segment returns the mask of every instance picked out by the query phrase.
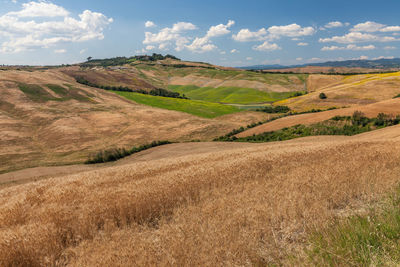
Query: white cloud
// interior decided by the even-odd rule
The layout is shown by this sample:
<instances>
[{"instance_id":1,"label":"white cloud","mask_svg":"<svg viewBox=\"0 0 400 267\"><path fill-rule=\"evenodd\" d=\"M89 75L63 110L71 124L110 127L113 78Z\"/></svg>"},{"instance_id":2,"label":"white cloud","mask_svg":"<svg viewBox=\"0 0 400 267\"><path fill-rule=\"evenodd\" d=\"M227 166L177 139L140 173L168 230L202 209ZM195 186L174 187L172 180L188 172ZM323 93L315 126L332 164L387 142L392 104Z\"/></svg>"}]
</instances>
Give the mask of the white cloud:
<instances>
[{"instance_id":1,"label":"white cloud","mask_svg":"<svg viewBox=\"0 0 400 267\"><path fill-rule=\"evenodd\" d=\"M62 54L67 52L67 50L63 49L57 49L59 50L54 50L54 53Z\"/></svg>"},{"instance_id":2,"label":"white cloud","mask_svg":"<svg viewBox=\"0 0 400 267\"><path fill-rule=\"evenodd\" d=\"M194 41L189 45L184 46L189 50L196 53L200 53L212 51L216 49L218 47L211 42L211 38L225 35L230 33L230 32L229 28L235 24L234 20L229 20L227 24L220 24L215 26L211 26L204 37L196 37Z\"/></svg>"},{"instance_id":3,"label":"white cloud","mask_svg":"<svg viewBox=\"0 0 400 267\"><path fill-rule=\"evenodd\" d=\"M145 24L146 29L147 28L156 27L156 24L152 21L146 21Z\"/></svg>"},{"instance_id":4,"label":"white cloud","mask_svg":"<svg viewBox=\"0 0 400 267\"><path fill-rule=\"evenodd\" d=\"M329 51L344 50L361 51L373 50L377 48L373 45L362 46L358 46L353 44L350 44L345 47L333 46L326 46L321 49L321 51Z\"/></svg>"},{"instance_id":5,"label":"white cloud","mask_svg":"<svg viewBox=\"0 0 400 267\"><path fill-rule=\"evenodd\" d=\"M175 48L176 51L180 51L184 49L186 44L189 43L189 39L181 35L186 32L197 29L197 28L194 24L187 22L178 22L173 25L172 28L167 27L162 29L157 33L145 32L145 39L142 43L147 45L152 44L159 44L159 48L163 50L167 49L168 45L172 42L174 42L176 47Z\"/></svg>"},{"instance_id":6,"label":"white cloud","mask_svg":"<svg viewBox=\"0 0 400 267\"><path fill-rule=\"evenodd\" d=\"M297 61L302 61L304 59L301 57L296 58Z\"/></svg>"},{"instance_id":7,"label":"white cloud","mask_svg":"<svg viewBox=\"0 0 400 267\"><path fill-rule=\"evenodd\" d=\"M330 38L322 38L318 40L322 43L331 42L341 43L345 44L350 43L371 42L385 42L400 41L400 40L390 36L380 36L367 33L353 32L351 32L343 36L334 36Z\"/></svg>"},{"instance_id":8,"label":"white cloud","mask_svg":"<svg viewBox=\"0 0 400 267\"><path fill-rule=\"evenodd\" d=\"M87 49L82 49L80 52L80 54L83 54L87 52Z\"/></svg>"},{"instance_id":9,"label":"white cloud","mask_svg":"<svg viewBox=\"0 0 400 267\"><path fill-rule=\"evenodd\" d=\"M393 50L398 49L396 47L392 46L386 46L385 45L384 50Z\"/></svg>"},{"instance_id":10,"label":"white cloud","mask_svg":"<svg viewBox=\"0 0 400 267\"><path fill-rule=\"evenodd\" d=\"M161 29L158 33L145 32L145 40L143 41L143 45L144 44L163 43L168 41L177 40L181 38L181 33L185 32L186 31L198 29L197 28L194 24L186 22L179 22L174 24L172 28L165 28Z\"/></svg>"},{"instance_id":11,"label":"white cloud","mask_svg":"<svg viewBox=\"0 0 400 267\"><path fill-rule=\"evenodd\" d=\"M333 28L342 27L345 25L341 22L337 21L335 21L327 23L324 27L327 28Z\"/></svg>"},{"instance_id":12,"label":"white cloud","mask_svg":"<svg viewBox=\"0 0 400 267\"><path fill-rule=\"evenodd\" d=\"M206 36L209 38L225 35L230 33L230 30L228 30L229 28L235 24L236 23L232 20L229 20L227 24L226 25L222 24L217 25L215 26L211 26L209 30L208 31Z\"/></svg>"},{"instance_id":13,"label":"white cloud","mask_svg":"<svg viewBox=\"0 0 400 267\"><path fill-rule=\"evenodd\" d=\"M246 57L246 60L250 61L254 59L251 57Z\"/></svg>"},{"instance_id":14,"label":"white cloud","mask_svg":"<svg viewBox=\"0 0 400 267\"><path fill-rule=\"evenodd\" d=\"M186 48L194 52L199 53L207 52L212 51L217 48L214 44L210 43L210 40L206 37L200 37L202 38L196 37L194 41L189 45L185 46L188 47Z\"/></svg>"},{"instance_id":15,"label":"white cloud","mask_svg":"<svg viewBox=\"0 0 400 267\"><path fill-rule=\"evenodd\" d=\"M221 51L220 53L221 55L225 55L226 53L226 51Z\"/></svg>"},{"instance_id":16,"label":"white cloud","mask_svg":"<svg viewBox=\"0 0 400 267\"><path fill-rule=\"evenodd\" d=\"M253 47L253 50L262 51L270 51L281 50L281 46L280 48L276 43L270 43L267 41L266 40L263 44L256 46Z\"/></svg>"},{"instance_id":17,"label":"white cloud","mask_svg":"<svg viewBox=\"0 0 400 267\"><path fill-rule=\"evenodd\" d=\"M233 49L229 52L233 54L235 53L239 53L240 52L236 49Z\"/></svg>"},{"instance_id":18,"label":"white cloud","mask_svg":"<svg viewBox=\"0 0 400 267\"><path fill-rule=\"evenodd\" d=\"M161 43L158 48L158 49L163 50L167 50L167 48L168 44L166 43Z\"/></svg>"},{"instance_id":19,"label":"white cloud","mask_svg":"<svg viewBox=\"0 0 400 267\"><path fill-rule=\"evenodd\" d=\"M378 23L370 21L368 21L366 22L357 24L351 29L349 30L352 32L376 32L380 30L385 27L385 25Z\"/></svg>"},{"instance_id":20,"label":"white cloud","mask_svg":"<svg viewBox=\"0 0 400 267\"><path fill-rule=\"evenodd\" d=\"M10 12L0 17L0 35L4 36L6 40L0 44L0 52L7 53L12 53L39 48L48 48L62 43L75 42L82 42L96 39L101 40L105 38L103 32L106 26L113 22L113 20L100 13L93 12L87 9L76 19L70 16L68 11L61 7L48 2L41 1L39 2L31 2L23 4L21 10L16 12ZM20 19L29 17L29 20ZM51 19L56 16L58 19Z\"/></svg>"},{"instance_id":21,"label":"white cloud","mask_svg":"<svg viewBox=\"0 0 400 267\"><path fill-rule=\"evenodd\" d=\"M147 51L152 50L156 49L155 48L155 46L151 45L146 46L145 48Z\"/></svg>"},{"instance_id":22,"label":"white cloud","mask_svg":"<svg viewBox=\"0 0 400 267\"><path fill-rule=\"evenodd\" d=\"M22 4L22 8L20 11L14 12L10 12L6 15L22 18L27 17L31 18L38 17L65 17L69 16L69 12L67 10L60 6L58 6L49 2L42 1L36 2L32 1L27 3Z\"/></svg>"},{"instance_id":23,"label":"white cloud","mask_svg":"<svg viewBox=\"0 0 400 267\"><path fill-rule=\"evenodd\" d=\"M232 35L232 38L236 41L242 42L259 41L264 40L266 39L267 31L265 28L261 28L261 29L255 32L252 32L248 29L241 29L236 35Z\"/></svg>"},{"instance_id":24,"label":"white cloud","mask_svg":"<svg viewBox=\"0 0 400 267\"><path fill-rule=\"evenodd\" d=\"M368 60L369 57L367 56L360 56L359 58L355 58L355 59L364 60Z\"/></svg>"},{"instance_id":25,"label":"white cloud","mask_svg":"<svg viewBox=\"0 0 400 267\"><path fill-rule=\"evenodd\" d=\"M300 46L308 46L309 44L305 42L301 42L296 45Z\"/></svg>"},{"instance_id":26,"label":"white cloud","mask_svg":"<svg viewBox=\"0 0 400 267\"><path fill-rule=\"evenodd\" d=\"M388 26L380 30L382 32L396 32L400 31L400 26Z\"/></svg>"},{"instance_id":27,"label":"white cloud","mask_svg":"<svg viewBox=\"0 0 400 267\"><path fill-rule=\"evenodd\" d=\"M307 61L313 62L317 62L322 60L323 59L316 57L314 57L310 59Z\"/></svg>"},{"instance_id":28,"label":"white cloud","mask_svg":"<svg viewBox=\"0 0 400 267\"><path fill-rule=\"evenodd\" d=\"M370 21L366 21L368 22L361 23L354 26L350 31L355 32L395 32L400 31L400 26L389 26L382 24Z\"/></svg>"},{"instance_id":29,"label":"white cloud","mask_svg":"<svg viewBox=\"0 0 400 267\"><path fill-rule=\"evenodd\" d=\"M304 27L304 28L299 25L295 23L293 24L282 26L273 26L267 29L270 35L270 38L278 38L282 36L289 37L295 37L308 36L312 35L317 31L312 27Z\"/></svg>"}]
</instances>

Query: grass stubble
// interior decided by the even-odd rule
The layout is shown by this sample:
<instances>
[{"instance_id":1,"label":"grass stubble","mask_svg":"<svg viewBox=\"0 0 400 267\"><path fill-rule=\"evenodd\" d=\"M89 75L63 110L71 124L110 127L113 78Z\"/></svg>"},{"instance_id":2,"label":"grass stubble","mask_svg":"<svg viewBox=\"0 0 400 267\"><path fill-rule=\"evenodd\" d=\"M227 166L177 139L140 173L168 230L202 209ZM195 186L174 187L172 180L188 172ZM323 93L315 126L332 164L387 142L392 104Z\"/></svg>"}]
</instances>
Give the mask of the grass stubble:
<instances>
[{"instance_id":1,"label":"grass stubble","mask_svg":"<svg viewBox=\"0 0 400 267\"><path fill-rule=\"evenodd\" d=\"M399 181L400 161L399 144L393 140L379 141L348 137L312 137L288 142L263 144L245 149L233 149L228 152L216 152L173 159L157 160L104 169L12 187L0 191L0 266L148 266L152 265L165 266L222 266L242 265L246 266L283 265L311 265L304 250L309 234L328 225L344 210L354 210L381 197L393 188Z\"/></svg>"}]
</instances>

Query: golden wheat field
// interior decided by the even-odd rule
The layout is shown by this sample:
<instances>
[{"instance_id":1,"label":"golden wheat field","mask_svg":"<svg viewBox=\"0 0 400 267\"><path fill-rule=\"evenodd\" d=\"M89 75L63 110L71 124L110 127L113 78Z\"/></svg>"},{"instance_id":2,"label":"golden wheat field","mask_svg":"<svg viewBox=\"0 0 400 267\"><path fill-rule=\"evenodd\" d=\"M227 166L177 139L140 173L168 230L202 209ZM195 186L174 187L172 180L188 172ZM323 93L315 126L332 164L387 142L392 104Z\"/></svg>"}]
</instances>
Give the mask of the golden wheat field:
<instances>
[{"instance_id":1,"label":"golden wheat field","mask_svg":"<svg viewBox=\"0 0 400 267\"><path fill-rule=\"evenodd\" d=\"M315 229L330 224L331 220L363 208L391 190L399 182L400 160L400 127L395 126L353 137L314 137L270 144L231 144L218 152L218 142L202 153L186 153L182 156L170 157L157 157L141 162L128 162L120 166L114 166L7 188L0 191L0 266L259 266L271 264L284 265L310 265L302 251L307 244L307 235ZM187 150L200 144L185 144Z\"/></svg>"}]
</instances>

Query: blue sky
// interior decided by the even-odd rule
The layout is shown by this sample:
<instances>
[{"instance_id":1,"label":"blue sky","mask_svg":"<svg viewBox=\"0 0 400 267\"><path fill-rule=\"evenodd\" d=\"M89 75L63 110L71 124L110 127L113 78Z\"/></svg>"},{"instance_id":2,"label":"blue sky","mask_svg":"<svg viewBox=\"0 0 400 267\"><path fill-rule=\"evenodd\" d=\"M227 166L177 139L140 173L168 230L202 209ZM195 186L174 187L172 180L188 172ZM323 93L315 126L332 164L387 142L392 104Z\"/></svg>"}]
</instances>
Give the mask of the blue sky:
<instances>
[{"instance_id":1,"label":"blue sky","mask_svg":"<svg viewBox=\"0 0 400 267\"><path fill-rule=\"evenodd\" d=\"M172 54L185 60L202 61L228 66L238 66L262 64L299 64L332 60L365 59L400 57L400 0L375 1L365 0L330 1L298 0L231 1L221 0L185 1L169 0L151 1L91 0L87 1L67 0L40 1L0 0L0 64L30 64L39 65L83 62L87 57L101 58L153 53Z\"/></svg>"}]
</instances>

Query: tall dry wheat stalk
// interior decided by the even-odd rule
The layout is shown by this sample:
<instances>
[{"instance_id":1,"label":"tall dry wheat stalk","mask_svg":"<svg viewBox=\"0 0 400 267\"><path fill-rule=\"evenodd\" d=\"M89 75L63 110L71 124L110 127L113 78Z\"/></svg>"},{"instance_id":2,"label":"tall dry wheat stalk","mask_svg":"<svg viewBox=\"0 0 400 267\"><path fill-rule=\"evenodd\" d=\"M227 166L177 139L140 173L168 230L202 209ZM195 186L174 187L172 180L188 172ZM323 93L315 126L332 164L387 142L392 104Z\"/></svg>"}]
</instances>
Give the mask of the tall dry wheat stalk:
<instances>
[{"instance_id":1,"label":"tall dry wheat stalk","mask_svg":"<svg viewBox=\"0 0 400 267\"><path fill-rule=\"evenodd\" d=\"M178 158L158 160L105 169L8 188L0 191L0 266L171 266L202 266L263 265L272 263L289 264L288 257L299 252L307 233L313 229L329 224L331 219L345 209L353 209L374 200L399 182L400 160L399 143L387 137L385 142L361 138L324 137L305 139L281 143L261 144L259 146Z\"/></svg>"}]
</instances>

